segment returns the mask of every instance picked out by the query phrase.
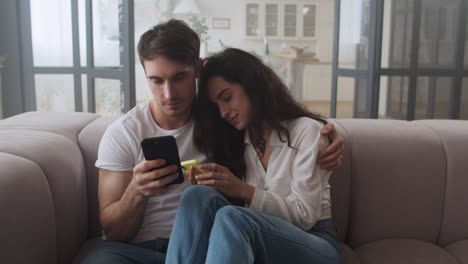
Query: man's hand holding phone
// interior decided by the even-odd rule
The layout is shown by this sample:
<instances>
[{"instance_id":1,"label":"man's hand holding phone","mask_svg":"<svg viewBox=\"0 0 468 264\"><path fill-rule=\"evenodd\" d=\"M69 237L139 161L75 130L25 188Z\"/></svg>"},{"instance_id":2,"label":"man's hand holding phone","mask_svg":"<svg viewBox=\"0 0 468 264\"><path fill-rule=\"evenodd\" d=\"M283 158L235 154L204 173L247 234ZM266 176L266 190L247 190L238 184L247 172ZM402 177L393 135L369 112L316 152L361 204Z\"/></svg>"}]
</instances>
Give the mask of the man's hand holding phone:
<instances>
[{"instance_id":1,"label":"man's hand holding phone","mask_svg":"<svg viewBox=\"0 0 468 264\"><path fill-rule=\"evenodd\" d=\"M132 182L135 186L135 188L139 194L146 198L163 193L168 190L168 185L175 180L179 176L176 165L172 165L166 166L166 161L162 159L158 159L154 160L145 160L135 166L133 170L133 178Z\"/></svg>"}]
</instances>

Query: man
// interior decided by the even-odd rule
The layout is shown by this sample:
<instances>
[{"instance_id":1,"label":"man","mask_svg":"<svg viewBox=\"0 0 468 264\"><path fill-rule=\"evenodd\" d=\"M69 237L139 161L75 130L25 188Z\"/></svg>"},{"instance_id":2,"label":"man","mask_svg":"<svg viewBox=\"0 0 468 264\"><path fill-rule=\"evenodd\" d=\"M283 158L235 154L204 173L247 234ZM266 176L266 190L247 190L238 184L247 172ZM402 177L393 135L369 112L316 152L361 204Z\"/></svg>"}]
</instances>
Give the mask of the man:
<instances>
[{"instance_id":1,"label":"man","mask_svg":"<svg viewBox=\"0 0 468 264\"><path fill-rule=\"evenodd\" d=\"M166 249L178 203L183 190L190 185L189 180L179 184L167 185L178 176L174 165L166 167L163 160L145 161L140 146L142 138L171 135L176 139L181 160L197 159L202 163L207 162L207 157L195 148L193 137L192 103L196 93L196 79L202 64L199 54L200 41L196 33L182 21L170 20L151 29L142 35L138 44L138 53L154 98L149 102L135 107L108 127L101 141L96 165L99 169L99 196L100 218L106 239L99 239L96 245L82 263L164 263ZM343 141L332 125L324 128L333 140L333 144L322 153L323 159L319 161L326 167L335 168L341 158Z\"/></svg>"}]
</instances>

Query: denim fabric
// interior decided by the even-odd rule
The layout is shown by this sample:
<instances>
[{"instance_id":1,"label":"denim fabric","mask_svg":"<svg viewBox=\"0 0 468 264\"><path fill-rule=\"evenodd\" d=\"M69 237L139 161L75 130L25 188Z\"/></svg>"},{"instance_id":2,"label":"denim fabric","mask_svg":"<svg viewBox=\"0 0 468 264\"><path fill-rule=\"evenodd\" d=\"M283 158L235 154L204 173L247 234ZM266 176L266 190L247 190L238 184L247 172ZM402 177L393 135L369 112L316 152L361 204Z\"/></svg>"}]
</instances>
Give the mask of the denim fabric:
<instances>
[{"instance_id":1,"label":"denim fabric","mask_svg":"<svg viewBox=\"0 0 468 264\"><path fill-rule=\"evenodd\" d=\"M320 221L310 230L306 232L284 220L252 209L230 205L228 201L218 191L205 186L192 186L185 190L179 205L167 253L166 263L221 263L225 264L236 263L328 263L333 264L340 263L340 256L336 246L336 237L332 221L328 219Z\"/></svg>"},{"instance_id":2,"label":"denim fabric","mask_svg":"<svg viewBox=\"0 0 468 264\"><path fill-rule=\"evenodd\" d=\"M97 241L95 246L80 263L83 264L102 264L106 263L127 264L161 264L165 262L165 257L169 239L159 238L158 239L135 243L128 243L106 240L100 239Z\"/></svg>"}]
</instances>

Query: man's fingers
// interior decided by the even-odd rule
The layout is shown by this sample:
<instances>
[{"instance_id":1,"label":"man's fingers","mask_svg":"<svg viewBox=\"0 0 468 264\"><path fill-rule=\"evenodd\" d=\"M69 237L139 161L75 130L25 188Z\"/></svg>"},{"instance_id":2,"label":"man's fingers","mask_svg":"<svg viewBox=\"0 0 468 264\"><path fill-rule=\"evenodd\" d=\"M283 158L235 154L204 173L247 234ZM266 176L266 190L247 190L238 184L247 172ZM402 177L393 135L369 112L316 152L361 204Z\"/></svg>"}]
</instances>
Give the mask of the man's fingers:
<instances>
[{"instance_id":1,"label":"man's fingers","mask_svg":"<svg viewBox=\"0 0 468 264\"><path fill-rule=\"evenodd\" d=\"M320 165L321 168L326 170L330 170L335 169L340 166L340 163L336 161L330 161L332 162L325 163Z\"/></svg>"},{"instance_id":2,"label":"man's fingers","mask_svg":"<svg viewBox=\"0 0 468 264\"><path fill-rule=\"evenodd\" d=\"M334 131L335 131L334 126L333 124L329 123L327 123L320 131L321 135L327 135Z\"/></svg>"},{"instance_id":3,"label":"man's fingers","mask_svg":"<svg viewBox=\"0 0 468 264\"><path fill-rule=\"evenodd\" d=\"M166 167L165 167L148 172L152 177L152 180L155 180L170 174L176 172L177 170L177 166L173 165L171 165Z\"/></svg>"},{"instance_id":4,"label":"man's fingers","mask_svg":"<svg viewBox=\"0 0 468 264\"><path fill-rule=\"evenodd\" d=\"M329 155L333 153L338 152L342 153L343 151L344 146L342 143L342 142L337 141L333 141L328 147L323 150L319 152L318 159L320 159Z\"/></svg>"},{"instance_id":5,"label":"man's fingers","mask_svg":"<svg viewBox=\"0 0 468 264\"><path fill-rule=\"evenodd\" d=\"M134 174L139 173L144 173L163 166L166 164L166 161L162 159L159 159L155 160L145 160L136 165L133 170L134 172Z\"/></svg>"},{"instance_id":6,"label":"man's fingers","mask_svg":"<svg viewBox=\"0 0 468 264\"><path fill-rule=\"evenodd\" d=\"M161 188L167 185L173 181L178 177L178 172L174 172L168 176L161 178L158 179L153 181L148 184L148 188L153 189L153 190L156 189Z\"/></svg>"},{"instance_id":7,"label":"man's fingers","mask_svg":"<svg viewBox=\"0 0 468 264\"><path fill-rule=\"evenodd\" d=\"M336 151L332 152L325 156L320 157L320 154L317 162L320 165L322 165L329 162L334 161L338 162L338 161L342 159L343 149L339 149Z\"/></svg>"}]
</instances>

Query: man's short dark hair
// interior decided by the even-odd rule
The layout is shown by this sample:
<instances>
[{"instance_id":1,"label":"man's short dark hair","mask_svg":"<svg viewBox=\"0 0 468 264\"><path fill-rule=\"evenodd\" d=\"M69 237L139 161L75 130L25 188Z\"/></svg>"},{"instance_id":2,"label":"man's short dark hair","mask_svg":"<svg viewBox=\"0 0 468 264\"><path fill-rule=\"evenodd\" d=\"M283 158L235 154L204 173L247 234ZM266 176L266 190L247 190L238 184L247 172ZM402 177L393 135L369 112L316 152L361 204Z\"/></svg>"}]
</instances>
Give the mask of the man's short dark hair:
<instances>
[{"instance_id":1,"label":"man's short dark hair","mask_svg":"<svg viewBox=\"0 0 468 264\"><path fill-rule=\"evenodd\" d=\"M190 64L194 64L199 57L200 44L200 40L196 32L193 31L184 21L173 19L166 22L158 24L143 34L140 38L137 49L140 61L144 68L144 61L151 60L158 56L162 55L173 61Z\"/></svg>"}]
</instances>

